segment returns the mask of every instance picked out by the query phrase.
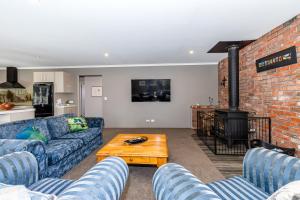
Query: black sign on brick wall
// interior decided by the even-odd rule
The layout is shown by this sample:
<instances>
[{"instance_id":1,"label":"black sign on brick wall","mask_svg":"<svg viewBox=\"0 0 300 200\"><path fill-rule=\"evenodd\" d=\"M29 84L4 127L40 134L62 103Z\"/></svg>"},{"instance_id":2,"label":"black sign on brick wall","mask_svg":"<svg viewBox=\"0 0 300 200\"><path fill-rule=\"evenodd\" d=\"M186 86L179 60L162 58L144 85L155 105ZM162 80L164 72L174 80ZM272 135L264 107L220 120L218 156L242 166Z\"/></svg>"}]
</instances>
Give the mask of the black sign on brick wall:
<instances>
[{"instance_id":1,"label":"black sign on brick wall","mask_svg":"<svg viewBox=\"0 0 300 200\"><path fill-rule=\"evenodd\" d=\"M294 46L291 47L286 49L270 55L256 60L256 64L257 72L260 72L268 70L285 66L297 63L297 56L296 47Z\"/></svg>"}]
</instances>

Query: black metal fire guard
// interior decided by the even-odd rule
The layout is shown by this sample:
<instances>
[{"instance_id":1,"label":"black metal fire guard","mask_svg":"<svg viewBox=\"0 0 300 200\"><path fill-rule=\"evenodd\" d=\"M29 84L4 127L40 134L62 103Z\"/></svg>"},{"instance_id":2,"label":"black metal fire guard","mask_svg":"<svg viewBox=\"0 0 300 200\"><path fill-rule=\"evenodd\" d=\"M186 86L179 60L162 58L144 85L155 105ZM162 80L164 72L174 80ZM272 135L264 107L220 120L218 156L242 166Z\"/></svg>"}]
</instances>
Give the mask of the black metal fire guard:
<instances>
[{"instance_id":1,"label":"black metal fire guard","mask_svg":"<svg viewBox=\"0 0 300 200\"><path fill-rule=\"evenodd\" d=\"M268 117L256 117L238 118L240 117L231 118L221 117L214 112L197 111L197 134L207 147L214 153L220 155L244 155L250 147L250 140L258 140L263 141L267 143L271 143L271 119Z\"/></svg>"}]
</instances>

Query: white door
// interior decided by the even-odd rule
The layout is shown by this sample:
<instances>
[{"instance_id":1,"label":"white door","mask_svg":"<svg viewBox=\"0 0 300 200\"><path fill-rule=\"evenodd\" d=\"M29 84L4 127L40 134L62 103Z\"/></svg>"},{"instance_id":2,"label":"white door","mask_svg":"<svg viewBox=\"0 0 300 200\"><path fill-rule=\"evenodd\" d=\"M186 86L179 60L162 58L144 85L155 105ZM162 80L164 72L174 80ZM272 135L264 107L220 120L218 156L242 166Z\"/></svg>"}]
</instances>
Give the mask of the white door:
<instances>
[{"instance_id":1,"label":"white door","mask_svg":"<svg viewBox=\"0 0 300 200\"><path fill-rule=\"evenodd\" d=\"M80 95L81 115L82 115L86 117L103 117L103 98L101 94L102 86L102 76L81 76L79 82L80 80Z\"/></svg>"}]
</instances>

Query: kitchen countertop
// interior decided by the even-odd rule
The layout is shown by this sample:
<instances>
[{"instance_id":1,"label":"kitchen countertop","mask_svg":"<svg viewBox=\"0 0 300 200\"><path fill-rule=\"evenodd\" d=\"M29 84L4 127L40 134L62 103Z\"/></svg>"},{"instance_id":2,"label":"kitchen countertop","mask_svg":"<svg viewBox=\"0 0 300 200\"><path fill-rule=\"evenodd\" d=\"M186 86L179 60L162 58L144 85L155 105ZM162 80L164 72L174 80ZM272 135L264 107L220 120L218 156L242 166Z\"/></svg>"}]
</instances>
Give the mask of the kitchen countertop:
<instances>
[{"instance_id":1,"label":"kitchen countertop","mask_svg":"<svg viewBox=\"0 0 300 200\"><path fill-rule=\"evenodd\" d=\"M0 110L0 115L10 114L12 113L16 113L29 112L34 111L36 110L32 107L21 106L19 107L17 106L12 109L10 110Z\"/></svg>"},{"instance_id":2,"label":"kitchen countertop","mask_svg":"<svg viewBox=\"0 0 300 200\"><path fill-rule=\"evenodd\" d=\"M63 105L56 105L56 107L61 108L75 107L77 107L77 105L73 104L67 104Z\"/></svg>"}]
</instances>

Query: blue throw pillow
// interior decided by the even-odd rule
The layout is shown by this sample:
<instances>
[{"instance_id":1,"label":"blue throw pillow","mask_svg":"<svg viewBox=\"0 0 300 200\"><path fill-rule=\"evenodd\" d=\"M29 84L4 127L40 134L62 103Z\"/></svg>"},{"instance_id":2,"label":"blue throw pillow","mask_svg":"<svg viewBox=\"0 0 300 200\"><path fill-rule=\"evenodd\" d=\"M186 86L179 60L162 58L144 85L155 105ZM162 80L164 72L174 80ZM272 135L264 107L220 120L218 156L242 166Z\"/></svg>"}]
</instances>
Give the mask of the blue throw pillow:
<instances>
[{"instance_id":1,"label":"blue throw pillow","mask_svg":"<svg viewBox=\"0 0 300 200\"><path fill-rule=\"evenodd\" d=\"M39 131L40 130L35 127L28 127L26 128L21 132L16 135L16 139L26 139L39 140L45 142L47 145L48 141L48 140L44 134Z\"/></svg>"}]
</instances>

